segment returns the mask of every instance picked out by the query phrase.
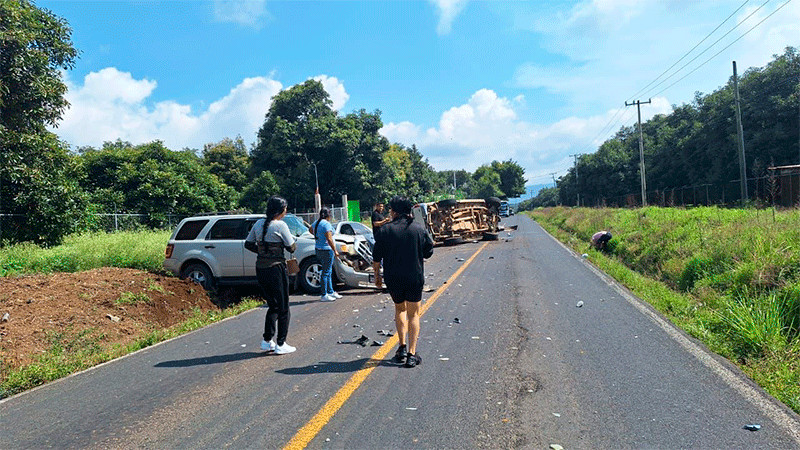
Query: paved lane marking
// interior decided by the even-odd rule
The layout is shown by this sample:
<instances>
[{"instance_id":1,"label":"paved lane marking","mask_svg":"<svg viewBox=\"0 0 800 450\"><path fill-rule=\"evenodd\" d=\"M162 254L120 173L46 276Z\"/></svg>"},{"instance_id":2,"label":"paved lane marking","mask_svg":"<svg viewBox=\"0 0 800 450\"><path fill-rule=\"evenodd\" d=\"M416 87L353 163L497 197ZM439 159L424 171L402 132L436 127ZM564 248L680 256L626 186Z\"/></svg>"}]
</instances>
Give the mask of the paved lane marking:
<instances>
[{"instance_id":1,"label":"paved lane marking","mask_svg":"<svg viewBox=\"0 0 800 450\"><path fill-rule=\"evenodd\" d=\"M398 336L395 334L371 356L369 361L350 378L322 407L294 436L285 446L284 450L295 449L304 449L317 435L343 405L390 351L398 344ZM436 300L471 263L477 256L490 242L486 242L442 285L423 305L420 311L420 318Z\"/></svg>"}]
</instances>

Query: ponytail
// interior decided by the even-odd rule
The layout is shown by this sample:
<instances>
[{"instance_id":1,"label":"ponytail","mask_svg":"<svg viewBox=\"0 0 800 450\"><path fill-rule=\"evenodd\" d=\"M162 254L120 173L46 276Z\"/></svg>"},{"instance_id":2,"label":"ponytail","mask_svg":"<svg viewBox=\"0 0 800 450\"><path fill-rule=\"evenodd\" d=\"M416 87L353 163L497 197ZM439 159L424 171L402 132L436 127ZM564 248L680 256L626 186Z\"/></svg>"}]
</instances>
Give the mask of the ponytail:
<instances>
[{"instance_id":1,"label":"ponytail","mask_svg":"<svg viewBox=\"0 0 800 450\"><path fill-rule=\"evenodd\" d=\"M318 220L316 221L314 229L314 233L315 237L316 237L319 224L322 220L327 219L330 215L328 208L324 207L320 209Z\"/></svg>"}]
</instances>

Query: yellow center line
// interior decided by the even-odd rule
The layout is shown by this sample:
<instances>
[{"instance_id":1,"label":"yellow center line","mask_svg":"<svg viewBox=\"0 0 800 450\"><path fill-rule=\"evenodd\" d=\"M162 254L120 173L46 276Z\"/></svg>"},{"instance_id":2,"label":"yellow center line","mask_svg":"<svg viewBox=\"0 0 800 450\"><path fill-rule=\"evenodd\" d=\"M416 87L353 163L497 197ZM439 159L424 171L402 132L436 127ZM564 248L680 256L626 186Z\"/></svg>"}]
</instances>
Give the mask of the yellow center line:
<instances>
[{"instance_id":1,"label":"yellow center line","mask_svg":"<svg viewBox=\"0 0 800 450\"><path fill-rule=\"evenodd\" d=\"M304 449L308 444L330 420L389 352L398 342L398 335L393 335L371 356L370 360L349 379L322 407L293 437L283 449ZM482 245L432 296L426 301L420 310L420 318L436 300L471 263L477 256L489 243L487 242Z\"/></svg>"}]
</instances>

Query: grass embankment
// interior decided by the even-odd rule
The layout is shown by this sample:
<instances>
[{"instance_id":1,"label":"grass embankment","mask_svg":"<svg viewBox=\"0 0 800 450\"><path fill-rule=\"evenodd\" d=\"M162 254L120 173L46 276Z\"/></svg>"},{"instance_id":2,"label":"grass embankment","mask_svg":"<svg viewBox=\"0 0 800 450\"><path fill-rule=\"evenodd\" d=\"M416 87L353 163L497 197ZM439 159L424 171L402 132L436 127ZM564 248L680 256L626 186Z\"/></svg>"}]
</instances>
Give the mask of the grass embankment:
<instances>
[{"instance_id":1,"label":"grass embankment","mask_svg":"<svg viewBox=\"0 0 800 450\"><path fill-rule=\"evenodd\" d=\"M777 212L750 210L735 210L706 207L687 210L681 209L649 207L637 210L619 209L557 208L534 211L530 215L552 234L580 253L589 253L592 262L647 301L689 334L705 343L710 349L734 362L756 382L795 411L800 413L800 211ZM614 236L607 255L590 249L588 243L591 235L598 230L610 230Z\"/></svg>"},{"instance_id":2,"label":"grass embankment","mask_svg":"<svg viewBox=\"0 0 800 450\"><path fill-rule=\"evenodd\" d=\"M12 276L39 273L76 272L103 267L129 268L157 272L163 271L162 265L166 244L170 237L171 231L140 231L136 232L95 233L67 236L62 245L44 249L32 243L24 243L0 248L0 276Z\"/></svg>"},{"instance_id":3,"label":"grass embankment","mask_svg":"<svg viewBox=\"0 0 800 450\"><path fill-rule=\"evenodd\" d=\"M11 276L60 272L76 272L103 267L133 268L158 273L163 273L164 250L170 235L170 231L141 231L135 232L97 233L69 236L62 245L50 248L41 248L32 244L21 244L0 248L0 276ZM259 306L264 302L259 299L248 298L218 311L205 311L195 310L189 319L172 327L155 329L137 337L135 341L126 345L103 345L94 330L79 330L69 329L47 336L49 349L32 364L3 372L4 377L0 381L0 399L14 394L172 338ZM135 298L127 298L124 291L120 296L121 301L135 301Z\"/></svg>"}]
</instances>

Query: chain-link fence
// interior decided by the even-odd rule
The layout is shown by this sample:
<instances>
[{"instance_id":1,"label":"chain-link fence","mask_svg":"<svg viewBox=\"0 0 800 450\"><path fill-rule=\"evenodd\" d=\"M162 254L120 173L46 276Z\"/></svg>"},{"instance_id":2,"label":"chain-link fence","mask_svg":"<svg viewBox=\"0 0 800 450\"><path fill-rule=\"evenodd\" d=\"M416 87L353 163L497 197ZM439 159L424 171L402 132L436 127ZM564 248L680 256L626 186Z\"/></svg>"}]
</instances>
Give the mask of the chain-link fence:
<instances>
[{"instance_id":1,"label":"chain-link fence","mask_svg":"<svg viewBox=\"0 0 800 450\"><path fill-rule=\"evenodd\" d=\"M646 193L647 204L665 207L717 206L733 207L742 205L741 184L739 179L722 184L701 184L652 190ZM786 166L782 167L770 168L766 176L747 179L748 202L758 207L773 206L787 208L800 207L800 166ZM642 203L641 192L617 196L606 196L596 193L581 193L581 206L604 207L640 207Z\"/></svg>"}]
</instances>

